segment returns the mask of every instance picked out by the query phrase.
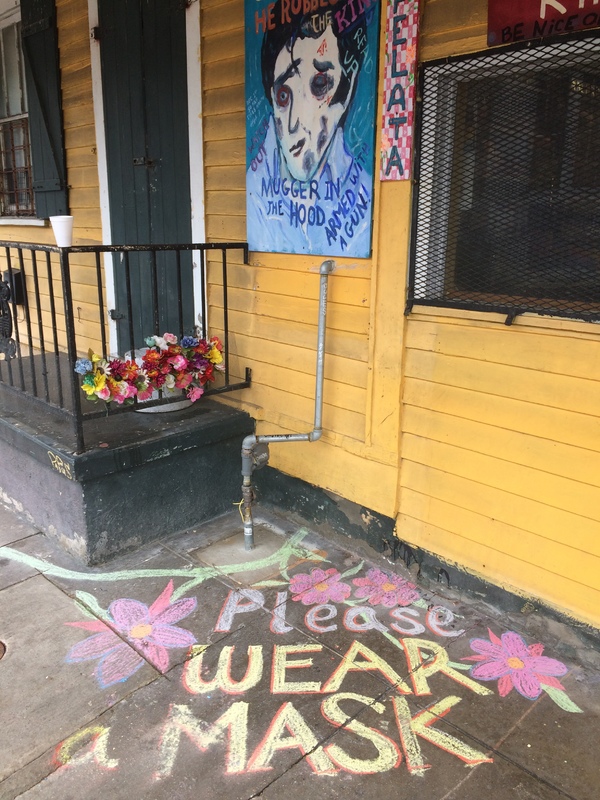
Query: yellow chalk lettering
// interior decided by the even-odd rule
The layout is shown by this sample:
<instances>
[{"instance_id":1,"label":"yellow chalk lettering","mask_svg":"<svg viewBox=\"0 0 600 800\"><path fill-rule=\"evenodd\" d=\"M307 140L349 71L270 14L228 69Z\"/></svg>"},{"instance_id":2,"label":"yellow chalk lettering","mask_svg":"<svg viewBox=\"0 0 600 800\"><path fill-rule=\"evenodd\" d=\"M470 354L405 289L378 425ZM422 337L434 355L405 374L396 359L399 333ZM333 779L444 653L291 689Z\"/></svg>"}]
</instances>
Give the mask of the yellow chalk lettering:
<instances>
[{"instance_id":1,"label":"yellow chalk lettering","mask_svg":"<svg viewBox=\"0 0 600 800\"><path fill-rule=\"evenodd\" d=\"M271 690L272 694L289 693L319 693L321 688L321 683L316 681L290 682L286 681L286 669L310 668L313 664L313 658L299 659L287 661L288 654L318 652L322 650L324 646L317 644L305 644L303 645L274 645Z\"/></svg>"},{"instance_id":2,"label":"yellow chalk lettering","mask_svg":"<svg viewBox=\"0 0 600 800\"><path fill-rule=\"evenodd\" d=\"M57 763L71 767L78 766L94 761L106 769L114 769L119 765L119 760L109 758L107 751L108 739L110 728L103 726L92 726L74 734L68 738L57 748L55 758ZM84 747L84 743L89 740L90 747L85 752L73 757L73 752L78 751Z\"/></svg>"},{"instance_id":3,"label":"yellow chalk lettering","mask_svg":"<svg viewBox=\"0 0 600 800\"><path fill-rule=\"evenodd\" d=\"M212 681L204 681L201 676L204 652L208 649L209 645L194 646L194 655L185 665L182 680L185 687L190 694L205 694L219 689L228 694L242 694L255 686L261 680L263 669L263 657L262 646L248 646L248 665L244 677L239 681L234 681L230 675L232 656L235 646L225 646L220 653L216 674Z\"/></svg>"},{"instance_id":4,"label":"yellow chalk lettering","mask_svg":"<svg viewBox=\"0 0 600 800\"><path fill-rule=\"evenodd\" d=\"M419 742L417 737L411 725L412 717L407 701L402 697L393 697L393 702L396 719L402 745L406 759L407 768L410 773L420 776L424 775L425 771L431 768L431 765L424 763Z\"/></svg>"},{"instance_id":5,"label":"yellow chalk lettering","mask_svg":"<svg viewBox=\"0 0 600 800\"><path fill-rule=\"evenodd\" d=\"M348 672L353 671L375 670L381 672L388 681L404 694L410 694L411 690L398 674L386 661L365 645L354 640L341 663L324 686L322 692L337 692ZM357 661L357 656L362 656L363 661Z\"/></svg>"},{"instance_id":6,"label":"yellow chalk lettering","mask_svg":"<svg viewBox=\"0 0 600 800\"><path fill-rule=\"evenodd\" d=\"M228 733L228 749L226 759L226 774L236 774L244 771L247 751L248 703L239 701L232 704L226 712L211 725L193 715L187 705L172 705L164 727L160 746L159 767L154 776L157 780L171 775L178 751L182 734L186 734L199 750L204 752L213 744L217 744L223 741L226 729Z\"/></svg>"},{"instance_id":7,"label":"yellow chalk lettering","mask_svg":"<svg viewBox=\"0 0 600 800\"><path fill-rule=\"evenodd\" d=\"M435 722L447 714L452 707L462 700L456 696L449 696L425 709L411 718L404 698L393 698L397 716L403 720L402 724L406 727L408 725L413 733L438 747L453 755L470 765L493 762L493 758L488 758L485 754L469 746L455 737L445 732L429 727ZM419 765L414 761L415 772L427 768L427 765ZM411 757L405 748L407 760ZM420 750L416 759L420 761Z\"/></svg>"},{"instance_id":8,"label":"yellow chalk lettering","mask_svg":"<svg viewBox=\"0 0 600 800\"><path fill-rule=\"evenodd\" d=\"M282 705L273 719L265 736L248 763L248 772L254 772L272 769L270 763L275 753L280 750L297 748L304 755L312 770L317 774L332 774L336 772L334 765L321 746L318 746L318 740L297 709L288 701ZM284 730L288 732L288 736L283 736Z\"/></svg>"},{"instance_id":9,"label":"yellow chalk lettering","mask_svg":"<svg viewBox=\"0 0 600 800\"><path fill-rule=\"evenodd\" d=\"M487 695L492 694L492 690L488 689L457 670L453 669L449 664L449 658L445 649L440 645L432 641L419 639L405 639L402 642L405 650L415 695L424 695L431 694L427 679L438 672L442 673L479 695ZM423 658L424 653L433 654L433 659L430 654Z\"/></svg>"},{"instance_id":10,"label":"yellow chalk lettering","mask_svg":"<svg viewBox=\"0 0 600 800\"><path fill-rule=\"evenodd\" d=\"M363 695L352 693L340 693L326 698L322 704L322 713L327 720L337 726L345 725L344 729L352 732L358 736L368 740L374 745L377 751L377 757L370 759L359 759L351 756L347 753L337 744L330 745L325 748L328 755L341 768L349 772L359 774L371 774L385 772L398 766L401 759L401 755L395 743L383 734L355 720L350 720L349 716L339 708L339 702L348 699L363 703L381 715L385 709L383 704Z\"/></svg>"}]
</instances>

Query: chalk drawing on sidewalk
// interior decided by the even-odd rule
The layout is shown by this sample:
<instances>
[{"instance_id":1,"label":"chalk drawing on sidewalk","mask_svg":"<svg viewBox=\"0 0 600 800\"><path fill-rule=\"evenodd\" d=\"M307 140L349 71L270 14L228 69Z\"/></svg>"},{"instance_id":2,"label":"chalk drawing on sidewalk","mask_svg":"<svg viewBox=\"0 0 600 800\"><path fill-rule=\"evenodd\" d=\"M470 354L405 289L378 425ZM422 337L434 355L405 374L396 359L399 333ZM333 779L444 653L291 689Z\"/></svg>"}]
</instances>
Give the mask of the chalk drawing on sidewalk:
<instances>
[{"instance_id":1,"label":"chalk drawing on sidewalk","mask_svg":"<svg viewBox=\"0 0 600 800\"><path fill-rule=\"evenodd\" d=\"M519 694L528 699L536 700L544 690L557 705L566 711L577 713L582 711L567 695L564 687L557 678L566 675L568 669L566 665L555 659L543 656L544 645L539 643L528 646L520 635L512 631L504 632L500 638L488 629L489 639L471 639L470 644L475 655L465 657L461 660L479 662L470 668L470 676L485 681L498 680L498 691L500 696L504 697L515 688Z\"/></svg>"},{"instance_id":2,"label":"chalk drawing on sidewalk","mask_svg":"<svg viewBox=\"0 0 600 800\"><path fill-rule=\"evenodd\" d=\"M110 728L102 725L94 725L77 732L60 743L56 749L53 760L56 766L66 768L72 768L93 762L102 769L113 770L117 768L120 760L110 758L107 751Z\"/></svg>"},{"instance_id":3,"label":"chalk drawing on sidewalk","mask_svg":"<svg viewBox=\"0 0 600 800\"><path fill-rule=\"evenodd\" d=\"M89 660L99 659L95 674L101 689L124 681L140 669L147 660L163 674L169 669L169 648L190 648L197 640L190 632L174 625L194 611L197 605L197 598L184 598L172 602L173 584L172 579L158 598L149 606L137 600L121 598L112 602L102 618L66 623L93 632L91 636L74 645L66 657L67 663L76 663Z\"/></svg>"},{"instance_id":4,"label":"chalk drawing on sidewalk","mask_svg":"<svg viewBox=\"0 0 600 800\"><path fill-rule=\"evenodd\" d=\"M65 658L68 663L98 660L95 676L102 689L127 680L147 661L161 672L167 672L173 648L187 649L180 682L190 702L170 704L157 736L155 781L168 778L176 767L181 741L191 742L200 752L224 748L224 775L252 774L273 769L281 751L296 751L315 776L333 776L343 773L369 775L405 767L409 775L422 776L433 766L429 761L436 747L471 767L492 762L491 753L477 750L455 735L438 724L467 698L457 696L459 688L474 700L489 703L498 697L490 684L496 681L498 694L504 698L514 689L523 698L536 702L545 692L564 712L581 713L558 679L566 675L567 665L543 654L543 644L530 645L514 631L469 641L473 654L453 662L448 653L448 641L465 635L452 609L426 601L414 584L394 573L359 563L344 571L328 566L327 553L316 553L302 544L309 531L303 529L287 539L278 551L261 561L216 567L196 566L180 569L136 569L102 573L67 570L7 547L0 548L0 555L65 580L107 583L137 579L168 578L167 586L150 606L132 598L118 598L104 610L91 592L75 591L76 602L88 619L68 624L92 634L73 646ZM178 624L197 609L197 600L189 594L208 579L220 575L232 575L266 567L279 571L279 578L257 582L250 588L223 589L223 602L205 643ZM110 746L112 725L84 729L59 744L54 759L62 768L83 767L110 770L123 769ZM228 637L211 644L214 633L233 634L240 622L253 619L267 625L274 641L236 647ZM370 672L390 688L375 698L350 690L352 679ZM351 642L333 663L326 637L339 631L351 633ZM319 708L318 722L332 726L326 738L298 698L312 695ZM256 690L275 701L270 717L254 716ZM278 637L301 630L303 624L311 640L283 645ZM210 712L216 697L232 699L220 716ZM447 695L424 706L422 700L447 684ZM377 650L378 634L394 648L384 658ZM358 758L352 740L368 747L368 757ZM264 728L255 730L259 718Z\"/></svg>"}]
</instances>

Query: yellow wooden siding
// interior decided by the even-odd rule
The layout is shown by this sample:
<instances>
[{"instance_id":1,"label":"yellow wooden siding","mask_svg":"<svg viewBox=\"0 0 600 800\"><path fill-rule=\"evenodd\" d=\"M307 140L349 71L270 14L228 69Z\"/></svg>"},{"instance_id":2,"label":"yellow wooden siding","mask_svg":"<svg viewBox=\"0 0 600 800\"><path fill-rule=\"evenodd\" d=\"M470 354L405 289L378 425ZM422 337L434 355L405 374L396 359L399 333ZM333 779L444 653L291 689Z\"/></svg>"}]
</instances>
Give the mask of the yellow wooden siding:
<instances>
[{"instance_id":1,"label":"yellow wooden siding","mask_svg":"<svg viewBox=\"0 0 600 800\"><path fill-rule=\"evenodd\" d=\"M90 48L90 30L86 0L57 0L62 95L70 211L74 218L74 244L94 244L102 241L94 115L92 91ZM75 254L71 259L75 331L79 341L99 350L101 346L99 339L98 299L95 261L93 257Z\"/></svg>"},{"instance_id":2,"label":"yellow wooden siding","mask_svg":"<svg viewBox=\"0 0 600 800\"><path fill-rule=\"evenodd\" d=\"M503 315L425 308L418 306L407 319L402 424L402 456L397 533L402 538L497 583L538 598L597 626L600 622L600 331L594 324L524 315L507 327ZM486 0L430 0L426 3L421 52L425 60L486 48Z\"/></svg>"},{"instance_id":3,"label":"yellow wooden siding","mask_svg":"<svg viewBox=\"0 0 600 800\"><path fill-rule=\"evenodd\" d=\"M374 224L373 261L336 259L337 268L329 283L329 297L324 396L324 437L319 443L306 446L272 446L271 465L392 516L396 510L401 343L401 317L397 312L402 302L403 277L393 260L385 259L376 277L371 269L379 246L394 251L407 245L408 218L399 220L380 237ZM223 398L223 402L236 404L255 415L260 433L309 431L313 421L320 258L251 252L250 265L233 264L229 269L230 367L234 377L242 377L246 366L253 368L253 387L239 394L239 399ZM201 0L203 107L207 237L209 241L245 240L245 134L243 1ZM211 328L218 333L222 324L222 291L219 285L220 265L211 258L208 271ZM393 187L380 197L376 186L375 204L396 201L403 192ZM389 340L376 338L376 310L381 316L381 328ZM383 365L375 375L374 364Z\"/></svg>"},{"instance_id":4,"label":"yellow wooden siding","mask_svg":"<svg viewBox=\"0 0 600 800\"><path fill-rule=\"evenodd\" d=\"M368 508L387 513L396 503L397 471L396 466L374 459L375 452L370 450L368 461L360 450L353 452L350 443L343 439L339 440L329 433L327 438L316 451L314 445L303 443L297 443L279 447L277 467L287 474L298 476L310 483L336 492L345 498L353 499ZM280 429L270 423L268 432L279 433L289 432L288 427ZM369 522L366 510L363 514L363 521ZM275 452L276 444L271 451Z\"/></svg>"},{"instance_id":5,"label":"yellow wooden siding","mask_svg":"<svg viewBox=\"0 0 600 800\"><path fill-rule=\"evenodd\" d=\"M544 327L534 326L523 316L508 328L498 314L485 321L438 311L429 314L419 308L408 321L403 426L400 535L483 573L563 606L580 616L585 612L572 601L580 589L562 595L548 589L560 574L563 587L573 580L591 593L600 591L600 340L593 327L575 323L571 332L562 324L557 331L547 319ZM448 551L445 539L434 531L449 531L455 551ZM489 564L511 564L511 571L503 574Z\"/></svg>"},{"instance_id":6,"label":"yellow wooden siding","mask_svg":"<svg viewBox=\"0 0 600 800\"><path fill-rule=\"evenodd\" d=\"M102 240L101 227L92 88L90 50L90 30L86 0L57 0L62 97L63 101L63 114L67 160L67 177L70 190L69 199L71 212L74 217L74 237L77 243L96 243Z\"/></svg>"},{"instance_id":7,"label":"yellow wooden siding","mask_svg":"<svg viewBox=\"0 0 600 800\"><path fill-rule=\"evenodd\" d=\"M503 549L496 550L487 542L482 542L480 535L470 539L466 534L466 525L462 525L458 534L451 531L447 519L445 528L436 527L431 521L423 523L417 517L401 514L398 519L398 526L406 535L406 541L417 542L431 552L442 553L445 559L480 575L500 585L505 585L526 597L540 598L553 606L597 627L600 592L595 588L590 589L577 581L564 576L564 565L554 572L540 567L535 563L519 560ZM403 503L408 501L404 490L401 496ZM488 527L489 521L484 518L482 522Z\"/></svg>"},{"instance_id":8,"label":"yellow wooden siding","mask_svg":"<svg viewBox=\"0 0 600 800\"><path fill-rule=\"evenodd\" d=\"M487 48L487 0L426 0L422 4L423 11L420 46L420 60L427 60L478 51Z\"/></svg>"}]
</instances>

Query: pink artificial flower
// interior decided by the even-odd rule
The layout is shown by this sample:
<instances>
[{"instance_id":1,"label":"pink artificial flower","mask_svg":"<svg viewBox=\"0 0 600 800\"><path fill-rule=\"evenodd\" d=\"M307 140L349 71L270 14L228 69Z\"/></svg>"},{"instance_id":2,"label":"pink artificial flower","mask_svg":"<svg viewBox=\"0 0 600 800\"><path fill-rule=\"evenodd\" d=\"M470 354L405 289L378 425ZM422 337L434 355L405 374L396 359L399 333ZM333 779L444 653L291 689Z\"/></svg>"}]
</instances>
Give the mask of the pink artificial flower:
<instances>
[{"instance_id":1,"label":"pink artificial flower","mask_svg":"<svg viewBox=\"0 0 600 800\"><path fill-rule=\"evenodd\" d=\"M186 368L188 363L187 359L182 355L176 355L169 359L169 361L178 372Z\"/></svg>"},{"instance_id":2,"label":"pink artificial flower","mask_svg":"<svg viewBox=\"0 0 600 800\"><path fill-rule=\"evenodd\" d=\"M119 381L117 384L117 391L114 392L112 396L114 401L118 404L123 404L128 399L134 397L137 393L137 388L133 385L125 381Z\"/></svg>"},{"instance_id":3,"label":"pink artificial flower","mask_svg":"<svg viewBox=\"0 0 600 800\"><path fill-rule=\"evenodd\" d=\"M461 660L479 662L469 670L472 677L485 681L498 680L498 689L500 696L505 697L514 687L523 696L529 699L535 699L540 696L544 685L563 690L565 689L556 677L566 675L568 668L562 662L542 655L544 648L543 644L535 644L528 647L523 638L515 632L504 632L500 639L488 628L490 640L480 639L471 639L470 646L478 655L468 656Z\"/></svg>"},{"instance_id":4,"label":"pink artificial flower","mask_svg":"<svg viewBox=\"0 0 600 800\"><path fill-rule=\"evenodd\" d=\"M184 389L188 387L193 380L193 375L190 373L182 373L177 376L175 383L175 387L180 389Z\"/></svg>"},{"instance_id":5,"label":"pink artificial flower","mask_svg":"<svg viewBox=\"0 0 600 800\"><path fill-rule=\"evenodd\" d=\"M151 399L154 392L154 390L149 384L144 388L138 391L138 399L142 401Z\"/></svg>"},{"instance_id":6,"label":"pink artificial flower","mask_svg":"<svg viewBox=\"0 0 600 800\"><path fill-rule=\"evenodd\" d=\"M290 582L290 588L294 601L300 601L306 605L345 601L351 593L351 588L348 584L340 582L341 576L337 569L332 568L325 571L319 568L312 570L310 574L300 573L293 576Z\"/></svg>"},{"instance_id":7,"label":"pink artificial flower","mask_svg":"<svg viewBox=\"0 0 600 800\"><path fill-rule=\"evenodd\" d=\"M164 333L162 337L167 344L177 344L178 338L177 340L177 336L171 333Z\"/></svg>"},{"instance_id":8,"label":"pink artificial flower","mask_svg":"<svg viewBox=\"0 0 600 800\"><path fill-rule=\"evenodd\" d=\"M111 396L111 392L109 386L105 385L103 388L96 391L96 395L101 399L105 401L109 400Z\"/></svg>"},{"instance_id":9,"label":"pink artificial flower","mask_svg":"<svg viewBox=\"0 0 600 800\"><path fill-rule=\"evenodd\" d=\"M388 608L398 606L408 606L419 599L420 595L414 584L397 575L385 572L377 568L372 568L367 573L366 577L353 579L353 583L359 587L354 593L357 598L368 598L370 605L382 605Z\"/></svg>"},{"instance_id":10,"label":"pink artificial flower","mask_svg":"<svg viewBox=\"0 0 600 800\"><path fill-rule=\"evenodd\" d=\"M204 393L203 387L194 386L188 391L187 395L188 399L194 402L201 398Z\"/></svg>"},{"instance_id":11,"label":"pink artificial flower","mask_svg":"<svg viewBox=\"0 0 600 800\"><path fill-rule=\"evenodd\" d=\"M109 605L107 623L97 619L66 623L95 633L91 636L74 645L66 657L68 664L99 658L96 675L99 685L104 688L125 680L135 673L147 660L163 674L169 669L169 648L191 647L197 641L191 632L173 625L195 610L197 603L196 598L184 598L171 603L174 583L171 579L165 589L150 607L134 599L117 599ZM129 643L123 642L124 637Z\"/></svg>"}]
</instances>

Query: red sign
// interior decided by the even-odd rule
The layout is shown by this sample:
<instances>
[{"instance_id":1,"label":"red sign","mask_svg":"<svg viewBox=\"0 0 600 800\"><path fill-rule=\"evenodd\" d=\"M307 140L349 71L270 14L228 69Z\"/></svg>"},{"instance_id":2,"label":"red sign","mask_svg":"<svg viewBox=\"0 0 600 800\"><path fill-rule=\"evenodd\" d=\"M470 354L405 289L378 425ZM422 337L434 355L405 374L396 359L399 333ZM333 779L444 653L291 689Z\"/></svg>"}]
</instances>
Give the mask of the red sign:
<instances>
[{"instance_id":1,"label":"red sign","mask_svg":"<svg viewBox=\"0 0 600 800\"><path fill-rule=\"evenodd\" d=\"M488 0L488 45L492 46L532 39L539 39L600 26L600 0Z\"/></svg>"}]
</instances>

